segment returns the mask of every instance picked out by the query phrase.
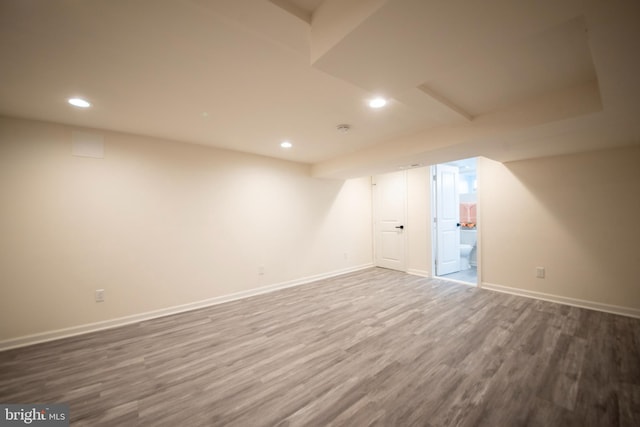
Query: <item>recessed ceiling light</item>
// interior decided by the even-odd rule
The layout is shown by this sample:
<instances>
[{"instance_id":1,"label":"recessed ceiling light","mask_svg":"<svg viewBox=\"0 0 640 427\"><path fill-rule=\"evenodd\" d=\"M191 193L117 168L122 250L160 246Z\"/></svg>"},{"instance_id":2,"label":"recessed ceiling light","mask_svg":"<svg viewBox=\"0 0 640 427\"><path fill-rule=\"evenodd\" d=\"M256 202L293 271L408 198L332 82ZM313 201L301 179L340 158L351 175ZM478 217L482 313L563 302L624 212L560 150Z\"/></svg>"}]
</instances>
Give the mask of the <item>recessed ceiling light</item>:
<instances>
[{"instance_id":1,"label":"recessed ceiling light","mask_svg":"<svg viewBox=\"0 0 640 427\"><path fill-rule=\"evenodd\" d=\"M369 102L369 106L372 108L380 108L386 105L387 104L387 100L381 97L377 97L375 98L370 100Z\"/></svg>"},{"instance_id":2,"label":"recessed ceiling light","mask_svg":"<svg viewBox=\"0 0 640 427\"><path fill-rule=\"evenodd\" d=\"M287 149L292 147L292 143L288 141L285 141L280 144L281 147Z\"/></svg>"},{"instance_id":3,"label":"recessed ceiling light","mask_svg":"<svg viewBox=\"0 0 640 427\"><path fill-rule=\"evenodd\" d=\"M74 106L82 108L87 108L91 106L91 103L83 99L79 98L70 98L69 100L68 98L68 103Z\"/></svg>"}]
</instances>

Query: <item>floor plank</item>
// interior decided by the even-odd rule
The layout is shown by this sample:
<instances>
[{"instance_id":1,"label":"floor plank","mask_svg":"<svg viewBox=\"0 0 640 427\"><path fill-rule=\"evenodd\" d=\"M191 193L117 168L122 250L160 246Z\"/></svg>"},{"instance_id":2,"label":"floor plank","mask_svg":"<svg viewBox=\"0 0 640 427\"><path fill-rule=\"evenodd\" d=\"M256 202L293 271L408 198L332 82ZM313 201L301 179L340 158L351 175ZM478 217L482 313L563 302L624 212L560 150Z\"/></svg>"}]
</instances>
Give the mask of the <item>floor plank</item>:
<instances>
[{"instance_id":1,"label":"floor plank","mask_svg":"<svg viewBox=\"0 0 640 427\"><path fill-rule=\"evenodd\" d=\"M0 403L70 403L72 425L103 426L119 425L330 426L638 426L640 421L640 320L472 288L443 280L422 278L384 269L375 268L285 290L114 329L8 351L0 352Z\"/></svg>"}]
</instances>

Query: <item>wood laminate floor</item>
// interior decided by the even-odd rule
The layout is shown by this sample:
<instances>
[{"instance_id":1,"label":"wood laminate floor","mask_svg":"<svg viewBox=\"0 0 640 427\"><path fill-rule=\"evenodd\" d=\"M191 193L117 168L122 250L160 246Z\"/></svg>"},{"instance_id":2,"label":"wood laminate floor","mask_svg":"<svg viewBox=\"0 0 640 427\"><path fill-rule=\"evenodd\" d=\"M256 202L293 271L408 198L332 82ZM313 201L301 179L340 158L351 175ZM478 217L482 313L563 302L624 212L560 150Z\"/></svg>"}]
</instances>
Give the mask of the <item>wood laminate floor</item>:
<instances>
[{"instance_id":1,"label":"wood laminate floor","mask_svg":"<svg viewBox=\"0 0 640 427\"><path fill-rule=\"evenodd\" d=\"M482 290L441 280L427 279L383 269L370 269L332 279L128 326L0 353L0 403L70 403L72 425L109 426L432 426L640 426L640 320Z\"/></svg>"}]
</instances>

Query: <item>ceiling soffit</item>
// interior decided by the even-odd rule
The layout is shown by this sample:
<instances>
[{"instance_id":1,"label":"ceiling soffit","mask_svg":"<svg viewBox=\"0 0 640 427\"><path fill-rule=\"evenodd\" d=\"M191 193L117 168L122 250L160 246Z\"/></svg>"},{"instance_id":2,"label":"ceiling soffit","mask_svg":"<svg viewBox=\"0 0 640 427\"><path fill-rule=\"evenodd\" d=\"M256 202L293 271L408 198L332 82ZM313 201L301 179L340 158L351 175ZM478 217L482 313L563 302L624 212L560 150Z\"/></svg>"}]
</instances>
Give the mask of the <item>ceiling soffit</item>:
<instances>
[{"instance_id":1,"label":"ceiling soffit","mask_svg":"<svg viewBox=\"0 0 640 427\"><path fill-rule=\"evenodd\" d=\"M551 153L550 144L539 143L542 128L550 141L558 135L598 135L603 147L611 141L640 142L636 117L640 109L640 25L640 2L621 0L614 5L596 0L487 0L480 2L461 0L190 0L179 5L170 1L73 3L57 0L34 4L17 0L0 2L0 52L6 60L0 70L0 114L58 122L78 126L128 132L230 149L313 164L318 176L348 177L372 168L392 167L412 156L427 164L430 157L488 155L498 160ZM89 95L95 106L89 111L70 110L63 100L70 95ZM372 111L365 104L372 95L384 95L390 102L385 109ZM598 144L567 137L562 150L578 150ZM283 138L294 140L294 149L285 152L278 147ZM347 134L336 133L335 125L348 122L353 130Z\"/></svg>"}]
</instances>

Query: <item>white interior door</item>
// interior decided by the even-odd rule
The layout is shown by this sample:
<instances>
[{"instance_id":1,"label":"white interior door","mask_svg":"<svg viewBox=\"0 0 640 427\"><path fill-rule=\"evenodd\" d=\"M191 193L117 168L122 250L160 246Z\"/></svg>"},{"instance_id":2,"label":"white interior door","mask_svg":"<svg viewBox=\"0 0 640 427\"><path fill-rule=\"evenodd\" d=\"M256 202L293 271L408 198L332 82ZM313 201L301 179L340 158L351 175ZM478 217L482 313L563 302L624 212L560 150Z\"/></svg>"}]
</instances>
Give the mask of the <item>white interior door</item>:
<instances>
[{"instance_id":1,"label":"white interior door","mask_svg":"<svg viewBox=\"0 0 640 427\"><path fill-rule=\"evenodd\" d=\"M373 195L374 199L374 240L375 264L378 266L395 270L406 271L405 252L405 235L404 230L406 222L406 191L407 187L406 178L406 171L399 171L374 177Z\"/></svg>"},{"instance_id":2,"label":"white interior door","mask_svg":"<svg viewBox=\"0 0 640 427\"><path fill-rule=\"evenodd\" d=\"M459 223L460 219L458 185L458 168L453 166L445 165L437 165L436 168L436 237L436 275L444 275L460 271L460 234Z\"/></svg>"}]
</instances>

